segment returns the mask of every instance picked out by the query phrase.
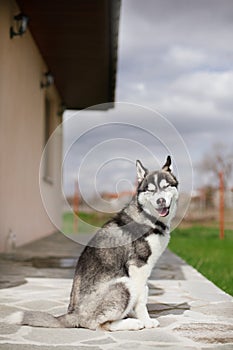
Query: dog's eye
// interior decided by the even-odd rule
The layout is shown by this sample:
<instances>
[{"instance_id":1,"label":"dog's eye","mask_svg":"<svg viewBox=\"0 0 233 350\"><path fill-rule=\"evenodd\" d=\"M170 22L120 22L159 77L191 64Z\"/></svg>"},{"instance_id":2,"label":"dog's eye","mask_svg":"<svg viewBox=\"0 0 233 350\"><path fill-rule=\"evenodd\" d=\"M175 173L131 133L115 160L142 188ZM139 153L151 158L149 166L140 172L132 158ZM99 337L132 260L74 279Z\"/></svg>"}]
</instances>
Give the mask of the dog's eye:
<instances>
[{"instance_id":1,"label":"dog's eye","mask_svg":"<svg viewBox=\"0 0 233 350\"><path fill-rule=\"evenodd\" d=\"M149 184L147 188L147 191L153 193L157 191L157 187L153 184Z\"/></svg>"},{"instance_id":2,"label":"dog's eye","mask_svg":"<svg viewBox=\"0 0 233 350\"><path fill-rule=\"evenodd\" d=\"M163 189L168 189L166 188L170 187L170 184L168 184L164 186L163 185Z\"/></svg>"}]
</instances>

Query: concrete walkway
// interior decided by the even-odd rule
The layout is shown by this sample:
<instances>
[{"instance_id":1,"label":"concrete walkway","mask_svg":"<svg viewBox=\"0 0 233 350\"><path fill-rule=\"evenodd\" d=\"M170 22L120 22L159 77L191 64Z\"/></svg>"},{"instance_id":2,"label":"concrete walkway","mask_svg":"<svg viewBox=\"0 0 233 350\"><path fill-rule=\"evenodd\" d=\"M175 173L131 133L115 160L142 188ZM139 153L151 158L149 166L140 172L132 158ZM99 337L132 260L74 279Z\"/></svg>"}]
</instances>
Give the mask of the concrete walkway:
<instances>
[{"instance_id":1,"label":"concrete walkway","mask_svg":"<svg viewBox=\"0 0 233 350\"><path fill-rule=\"evenodd\" d=\"M153 272L149 281L150 292L148 306L151 317L156 317L160 323L160 327L148 330L112 332L94 331L83 329L55 329L23 327L15 325L8 325L4 322L5 318L15 311L22 310L34 310L47 311L55 315L59 315L65 312L69 301L69 297L75 260L82 250L82 246L75 243L60 234L56 234L16 250L13 255L4 255L0 256L1 275L0 286L5 287L0 290L0 349L8 350L45 350L49 349L60 350L95 350L140 349L144 350L161 349L177 350L208 349L214 349L233 350L233 298L222 291L175 255L168 251L162 256Z\"/></svg>"}]
</instances>

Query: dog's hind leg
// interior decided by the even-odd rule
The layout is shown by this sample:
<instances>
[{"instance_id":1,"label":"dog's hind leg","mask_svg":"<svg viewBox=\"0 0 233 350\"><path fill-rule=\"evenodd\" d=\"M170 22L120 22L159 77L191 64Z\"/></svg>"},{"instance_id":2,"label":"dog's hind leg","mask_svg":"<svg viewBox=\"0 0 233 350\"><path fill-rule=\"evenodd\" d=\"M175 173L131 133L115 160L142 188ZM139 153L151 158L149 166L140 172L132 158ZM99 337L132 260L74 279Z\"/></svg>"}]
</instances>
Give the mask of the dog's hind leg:
<instances>
[{"instance_id":1,"label":"dog's hind leg","mask_svg":"<svg viewBox=\"0 0 233 350\"><path fill-rule=\"evenodd\" d=\"M158 326L159 322L155 319L151 319L149 316L146 305L147 300L148 288L147 286L142 289L142 292L137 299L133 309L134 316L137 318L131 318L121 319L111 322L105 322L107 323L101 326L106 330L112 331L131 330L138 330L144 328L153 328Z\"/></svg>"},{"instance_id":2,"label":"dog's hind leg","mask_svg":"<svg viewBox=\"0 0 233 350\"><path fill-rule=\"evenodd\" d=\"M99 288L98 292L88 296L82 303L79 308L80 326L85 328L96 329L100 327L106 329L107 329L107 323L120 320L126 317L130 310L132 309L135 302L132 297L127 281L125 279L121 279L107 286L103 284L103 289Z\"/></svg>"},{"instance_id":3,"label":"dog's hind leg","mask_svg":"<svg viewBox=\"0 0 233 350\"><path fill-rule=\"evenodd\" d=\"M144 328L144 324L140 320L132 318L128 318L119 320L116 321L108 322L103 325L102 326L103 329L109 331L114 331L133 330L139 330L143 328Z\"/></svg>"}]
</instances>

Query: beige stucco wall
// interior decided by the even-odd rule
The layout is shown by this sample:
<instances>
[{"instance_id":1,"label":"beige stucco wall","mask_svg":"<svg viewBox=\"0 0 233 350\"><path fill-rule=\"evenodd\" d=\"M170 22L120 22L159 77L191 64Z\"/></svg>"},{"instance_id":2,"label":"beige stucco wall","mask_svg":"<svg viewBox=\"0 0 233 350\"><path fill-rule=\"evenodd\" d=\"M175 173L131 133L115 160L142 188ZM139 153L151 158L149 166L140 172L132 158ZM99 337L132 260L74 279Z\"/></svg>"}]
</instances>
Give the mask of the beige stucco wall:
<instances>
[{"instance_id":1,"label":"beige stucco wall","mask_svg":"<svg viewBox=\"0 0 233 350\"><path fill-rule=\"evenodd\" d=\"M16 244L21 245L53 232L54 228L47 215L42 203L39 187L39 167L41 156L44 146L44 112L45 94L48 93L53 105L54 126L58 125L60 121L56 114L60 104L59 96L54 85L46 89L40 89L40 83L42 75L47 69L46 64L43 60L29 30L23 36L10 39L9 34L9 29L12 24L12 19L19 11L15 2L10 0L0 0L0 7L0 251L4 251L9 244L7 240L10 230L16 235ZM53 171L54 175L53 184L42 182L42 186L47 192L50 203L50 209L58 224L61 220L60 169L62 142L62 136L60 131L56 136L53 152Z\"/></svg>"}]
</instances>

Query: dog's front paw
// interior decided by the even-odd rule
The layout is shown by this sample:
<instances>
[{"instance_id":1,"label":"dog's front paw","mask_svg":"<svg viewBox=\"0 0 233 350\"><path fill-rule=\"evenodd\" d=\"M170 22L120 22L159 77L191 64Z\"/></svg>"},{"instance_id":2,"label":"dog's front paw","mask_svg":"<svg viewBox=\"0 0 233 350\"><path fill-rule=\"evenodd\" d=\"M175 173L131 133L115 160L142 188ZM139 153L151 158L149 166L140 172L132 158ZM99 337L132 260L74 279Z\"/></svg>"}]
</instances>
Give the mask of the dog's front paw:
<instances>
[{"instance_id":1,"label":"dog's front paw","mask_svg":"<svg viewBox=\"0 0 233 350\"><path fill-rule=\"evenodd\" d=\"M141 321L137 319L133 319L134 322L131 327L133 331L134 330L139 330L144 328L144 325L142 321L141 323Z\"/></svg>"},{"instance_id":2,"label":"dog's front paw","mask_svg":"<svg viewBox=\"0 0 233 350\"><path fill-rule=\"evenodd\" d=\"M159 322L155 319L152 319L151 318L147 319L147 320L142 323L144 323L144 327L149 329L150 328L155 328L159 326Z\"/></svg>"}]
</instances>

